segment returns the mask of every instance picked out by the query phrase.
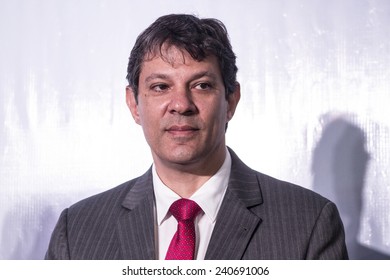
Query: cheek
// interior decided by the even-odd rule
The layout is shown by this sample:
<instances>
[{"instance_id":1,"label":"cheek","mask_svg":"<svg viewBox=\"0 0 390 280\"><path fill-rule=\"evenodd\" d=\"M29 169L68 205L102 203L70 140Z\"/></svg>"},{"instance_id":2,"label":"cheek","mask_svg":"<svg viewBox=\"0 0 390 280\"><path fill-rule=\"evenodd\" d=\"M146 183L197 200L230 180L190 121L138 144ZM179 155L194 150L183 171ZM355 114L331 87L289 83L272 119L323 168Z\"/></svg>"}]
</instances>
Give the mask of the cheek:
<instances>
[{"instance_id":1,"label":"cheek","mask_svg":"<svg viewBox=\"0 0 390 280\"><path fill-rule=\"evenodd\" d=\"M140 112L140 123L144 130L149 130L153 131L157 125L158 123L158 118L155 118L157 117L153 115L153 112L147 111L144 111Z\"/></svg>"},{"instance_id":2,"label":"cheek","mask_svg":"<svg viewBox=\"0 0 390 280\"><path fill-rule=\"evenodd\" d=\"M208 103L207 108L207 117L205 117L205 121L211 124L213 124L214 129L221 130L219 129L225 130L225 125L228 120L228 112L226 102L218 102L214 103Z\"/></svg>"},{"instance_id":3,"label":"cheek","mask_svg":"<svg viewBox=\"0 0 390 280\"><path fill-rule=\"evenodd\" d=\"M217 103L213 109L214 112L216 116L221 122L225 122L227 120L229 112L228 111L228 105L226 101L224 99L222 102L221 100L218 104Z\"/></svg>"},{"instance_id":4,"label":"cheek","mask_svg":"<svg viewBox=\"0 0 390 280\"><path fill-rule=\"evenodd\" d=\"M145 102L145 101L139 104L139 121L142 128L145 136L149 141L153 141L153 139L159 137L164 120L163 115L163 109L161 108L161 104L157 104L149 102Z\"/></svg>"},{"instance_id":5,"label":"cheek","mask_svg":"<svg viewBox=\"0 0 390 280\"><path fill-rule=\"evenodd\" d=\"M152 125L154 121L155 122L161 119L162 115L163 107L163 103L161 102L156 102L152 100L150 100L146 98L139 102L138 109L141 124L144 125Z\"/></svg>"},{"instance_id":6,"label":"cheek","mask_svg":"<svg viewBox=\"0 0 390 280\"><path fill-rule=\"evenodd\" d=\"M142 127L145 133L145 135L152 125L153 121L152 116L149 111L147 105L143 103L142 104L140 103L138 107L139 119L139 123Z\"/></svg>"}]
</instances>

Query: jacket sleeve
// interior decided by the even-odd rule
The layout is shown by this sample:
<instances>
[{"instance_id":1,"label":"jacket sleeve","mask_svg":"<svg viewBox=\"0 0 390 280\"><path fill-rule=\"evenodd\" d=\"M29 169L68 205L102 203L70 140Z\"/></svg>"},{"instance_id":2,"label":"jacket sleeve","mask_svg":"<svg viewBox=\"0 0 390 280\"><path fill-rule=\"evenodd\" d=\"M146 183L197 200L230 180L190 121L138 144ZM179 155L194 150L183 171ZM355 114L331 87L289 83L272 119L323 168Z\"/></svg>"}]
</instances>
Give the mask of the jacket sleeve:
<instances>
[{"instance_id":1,"label":"jacket sleeve","mask_svg":"<svg viewBox=\"0 0 390 280\"><path fill-rule=\"evenodd\" d=\"M45 256L45 260L69 260L70 258L68 242L67 225L67 219L68 209L65 209L61 214L52 234L49 244L49 246Z\"/></svg>"},{"instance_id":2,"label":"jacket sleeve","mask_svg":"<svg viewBox=\"0 0 390 280\"><path fill-rule=\"evenodd\" d=\"M345 243L345 237L344 228L338 211L336 205L332 202L328 202L324 206L317 219L312 232L307 253L307 259L331 259L333 260L348 259L348 255Z\"/></svg>"}]
</instances>

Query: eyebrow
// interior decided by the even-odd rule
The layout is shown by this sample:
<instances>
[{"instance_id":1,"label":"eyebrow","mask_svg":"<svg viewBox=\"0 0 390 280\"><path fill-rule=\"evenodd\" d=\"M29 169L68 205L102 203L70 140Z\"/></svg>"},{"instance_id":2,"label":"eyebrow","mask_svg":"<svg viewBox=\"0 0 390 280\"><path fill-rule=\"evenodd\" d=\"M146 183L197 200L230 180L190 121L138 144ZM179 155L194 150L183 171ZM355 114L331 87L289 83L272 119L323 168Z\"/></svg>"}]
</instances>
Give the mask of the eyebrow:
<instances>
[{"instance_id":1,"label":"eyebrow","mask_svg":"<svg viewBox=\"0 0 390 280\"><path fill-rule=\"evenodd\" d=\"M168 79L169 77L168 75L156 73L152 73L152 74L145 78L145 81L146 83L152 81L150 80L159 79Z\"/></svg>"},{"instance_id":2,"label":"eyebrow","mask_svg":"<svg viewBox=\"0 0 390 280\"><path fill-rule=\"evenodd\" d=\"M195 80L204 77L210 77L210 78L215 80L217 79L217 75L216 74L209 71L202 71L200 72L195 74L191 76L191 80ZM159 73L153 73L144 79L146 83L151 81L155 79L164 79L162 80L170 79L170 76L165 74Z\"/></svg>"}]
</instances>

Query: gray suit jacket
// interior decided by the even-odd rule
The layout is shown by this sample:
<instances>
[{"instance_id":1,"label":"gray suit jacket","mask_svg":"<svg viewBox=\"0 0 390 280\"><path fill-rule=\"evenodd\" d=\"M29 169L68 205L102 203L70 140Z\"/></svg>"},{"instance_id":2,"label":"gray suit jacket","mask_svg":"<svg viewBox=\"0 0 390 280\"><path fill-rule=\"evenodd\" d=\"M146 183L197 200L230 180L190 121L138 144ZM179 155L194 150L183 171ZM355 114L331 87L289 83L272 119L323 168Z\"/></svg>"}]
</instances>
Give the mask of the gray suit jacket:
<instances>
[{"instance_id":1,"label":"gray suit jacket","mask_svg":"<svg viewBox=\"0 0 390 280\"><path fill-rule=\"evenodd\" d=\"M275 179L250 169L230 150L232 158L232 166L229 184L218 215L205 258L210 259L348 259L344 238L344 229L336 206L330 201L307 189ZM152 181L152 173L150 168L144 175L105 192L83 200L63 211L53 232L45 259L156 259L154 219L154 195Z\"/></svg>"}]
</instances>

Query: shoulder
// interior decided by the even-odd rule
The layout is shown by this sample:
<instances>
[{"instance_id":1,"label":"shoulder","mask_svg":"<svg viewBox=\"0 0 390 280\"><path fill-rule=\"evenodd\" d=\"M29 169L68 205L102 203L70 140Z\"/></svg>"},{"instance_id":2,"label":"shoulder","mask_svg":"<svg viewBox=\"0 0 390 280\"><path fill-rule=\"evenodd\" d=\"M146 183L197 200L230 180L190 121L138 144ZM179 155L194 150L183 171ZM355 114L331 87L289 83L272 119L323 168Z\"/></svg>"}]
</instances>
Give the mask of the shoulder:
<instances>
[{"instance_id":1,"label":"shoulder","mask_svg":"<svg viewBox=\"0 0 390 280\"><path fill-rule=\"evenodd\" d=\"M295 221L297 216L302 218L305 217L313 222L322 215L324 209L329 209L333 212L337 212L337 209L333 202L310 189L282 180L275 178L252 169L243 163L231 149L232 162L231 177L230 183L232 192L247 206L253 205L260 205L251 211L258 211L269 216L277 217L283 220L293 218Z\"/></svg>"},{"instance_id":2,"label":"shoulder","mask_svg":"<svg viewBox=\"0 0 390 280\"><path fill-rule=\"evenodd\" d=\"M320 205L324 205L330 202L328 199L315 192L310 189L300 186L296 184L285 181L254 171L258 180L261 190L263 196L265 200L268 199L274 202L279 201L277 200L284 201L289 203L293 203L293 201L306 204L310 202Z\"/></svg>"},{"instance_id":3,"label":"shoulder","mask_svg":"<svg viewBox=\"0 0 390 280\"><path fill-rule=\"evenodd\" d=\"M267 203L300 203L309 201L318 203L318 204L323 205L329 202L329 200L309 189L287 181L281 180L254 170L241 161L235 153L230 149L229 151L232 158L231 181L234 185L235 192L241 192L245 190L253 196L259 196L261 201Z\"/></svg>"},{"instance_id":4,"label":"shoulder","mask_svg":"<svg viewBox=\"0 0 390 280\"><path fill-rule=\"evenodd\" d=\"M116 214L122 210L122 205L128 196L130 196L135 187L139 182L145 180L143 179L149 175L149 171L143 175L123 183L115 187L108 190L86 198L81 200L69 207L68 212L68 218L78 219L81 218L85 218L90 219L97 216L101 217L110 218L105 216L109 215L111 216Z\"/></svg>"},{"instance_id":5,"label":"shoulder","mask_svg":"<svg viewBox=\"0 0 390 280\"><path fill-rule=\"evenodd\" d=\"M69 207L69 211L79 211L85 208L91 208L113 206L121 202L137 180L137 178L135 178L103 192L96 194L81 200Z\"/></svg>"},{"instance_id":6,"label":"shoulder","mask_svg":"<svg viewBox=\"0 0 390 280\"><path fill-rule=\"evenodd\" d=\"M254 171L259 182L263 203L257 207L251 209L255 215L261 218L262 222L258 235L262 240L267 239L282 245L278 249L272 248L273 255L269 258L285 259L340 259L347 258L345 246L345 238L343 226L337 207L332 201L309 189L285 181L279 180L267 175ZM285 251L281 250L282 247Z\"/></svg>"},{"instance_id":7,"label":"shoulder","mask_svg":"<svg viewBox=\"0 0 390 280\"><path fill-rule=\"evenodd\" d=\"M339 230L343 229L337 206L330 200L311 190L295 184L274 178L256 171L254 171L258 180L263 202L258 209L258 214L263 217L271 217L276 220L285 227L286 232L290 232L291 235L297 234L296 241L304 235L308 240L317 229L322 227L333 228ZM271 220L264 221L265 224Z\"/></svg>"}]
</instances>

